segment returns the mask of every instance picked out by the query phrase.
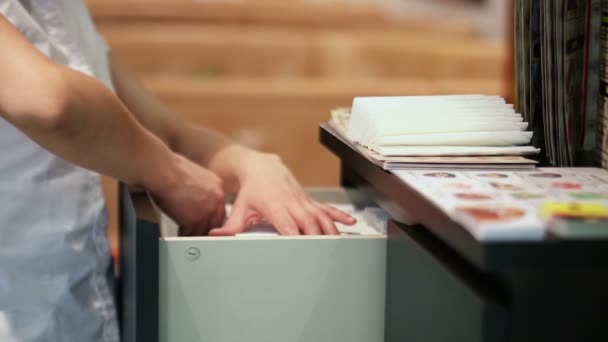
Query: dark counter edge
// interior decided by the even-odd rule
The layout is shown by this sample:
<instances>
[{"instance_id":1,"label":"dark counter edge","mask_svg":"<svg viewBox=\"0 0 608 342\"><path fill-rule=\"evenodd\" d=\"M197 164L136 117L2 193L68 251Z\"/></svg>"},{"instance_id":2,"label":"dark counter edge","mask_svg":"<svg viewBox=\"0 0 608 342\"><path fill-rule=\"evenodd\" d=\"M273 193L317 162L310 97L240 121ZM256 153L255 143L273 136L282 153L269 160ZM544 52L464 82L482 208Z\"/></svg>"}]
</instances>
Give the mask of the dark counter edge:
<instances>
[{"instance_id":1,"label":"dark counter edge","mask_svg":"<svg viewBox=\"0 0 608 342\"><path fill-rule=\"evenodd\" d=\"M608 262L604 252L608 250L608 240L593 240L589 241L571 240L567 241L549 237L541 241L479 242L467 231L415 190L356 151L334 134L326 124L321 124L319 129L320 133L320 142L340 159L342 163L343 175L348 177L350 172L357 174L345 181L355 184L365 183L382 197L412 216L427 230L475 266L486 272L497 272L513 269L525 269L564 270L570 268L607 268ZM392 215L391 208L387 208Z\"/></svg>"},{"instance_id":2,"label":"dark counter edge","mask_svg":"<svg viewBox=\"0 0 608 342\"><path fill-rule=\"evenodd\" d=\"M158 221L148 196L144 193L130 193L126 185L121 184L120 189L120 267L119 271L120 279L120 295L121 333L123 341L128 342L158 341L159 337L158 298L159 289L158 246L160 235Z\"/></svg>"}]
</instances>

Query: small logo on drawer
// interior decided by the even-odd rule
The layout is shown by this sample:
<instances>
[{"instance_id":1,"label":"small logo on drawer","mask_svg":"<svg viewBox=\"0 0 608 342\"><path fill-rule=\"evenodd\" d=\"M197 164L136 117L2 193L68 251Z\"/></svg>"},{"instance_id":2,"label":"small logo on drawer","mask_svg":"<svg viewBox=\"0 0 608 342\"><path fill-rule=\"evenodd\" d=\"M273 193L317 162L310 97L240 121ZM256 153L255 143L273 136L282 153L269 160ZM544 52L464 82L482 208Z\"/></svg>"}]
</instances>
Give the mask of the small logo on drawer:
<instances>
[{"instance_id":1,"label":"small logo on drawer","mask_svg":"<svg viewBox=\"0 0 608 342\"><path fill-rule=\"evenodd\" d=\"M185 252L185 258L190 261L192 262L198 260L200 257L200 251L198 248L194 247L189 247Z\"/></svg>"}]
</instances>

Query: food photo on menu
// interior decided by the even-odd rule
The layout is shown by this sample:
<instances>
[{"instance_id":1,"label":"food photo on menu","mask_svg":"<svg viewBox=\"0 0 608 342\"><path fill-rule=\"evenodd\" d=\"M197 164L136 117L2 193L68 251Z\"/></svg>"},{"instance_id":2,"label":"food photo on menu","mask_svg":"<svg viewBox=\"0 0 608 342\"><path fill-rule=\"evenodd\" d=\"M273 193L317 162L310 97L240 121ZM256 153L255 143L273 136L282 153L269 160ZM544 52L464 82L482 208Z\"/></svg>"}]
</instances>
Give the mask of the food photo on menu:
<instances>
[{"instance_id":1,"label":"food photo on menu","mask_svg":"<svg viewBox=\"0 0 608 342\"><path fill-rule=\"evenodd\" d=\"M574 234L565 229L565 218L577 219L577 232L585 231L585 222L595 234L606 234L606 229L597 229L608 217L608 174L606 170L587 168L540 168L534 172L456 171L445 172L400 170L394 172L398 178L415 189L428 200L443 211L453 220L460 224L477 239L484 241L525 240L539 240L545 238L548 232L573 238L583 236L588 238L591 234ZM551 215L555 207L561 209ZM558 224L561 229L551 229ZM562 210L565 205L570 211Z\"/></svg>"}]
</instances>

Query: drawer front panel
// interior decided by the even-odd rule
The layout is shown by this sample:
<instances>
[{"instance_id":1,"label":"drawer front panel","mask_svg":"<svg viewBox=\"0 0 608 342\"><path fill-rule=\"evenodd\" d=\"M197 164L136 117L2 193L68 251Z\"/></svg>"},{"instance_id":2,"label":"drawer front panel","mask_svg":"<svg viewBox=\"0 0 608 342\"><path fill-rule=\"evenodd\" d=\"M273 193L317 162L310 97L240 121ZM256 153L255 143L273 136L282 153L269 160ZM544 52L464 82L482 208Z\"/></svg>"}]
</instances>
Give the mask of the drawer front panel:
<instances>
[{"instance_id":1,"label":"drawer front panel","mask_svg":"<svg viewBox=\"0 0 608 342\"><path fill-rule=\"evenodd\" d=\"M241 238L186 240L161 240L159 253L160 279L159 311L160 325L160 341L254 341L277 342L291 341L330 342L340 341L359 342L382 341L384 337L384 315L386 238L382 237L285 238L283 239Z\"/></svg>"}]
</instances>

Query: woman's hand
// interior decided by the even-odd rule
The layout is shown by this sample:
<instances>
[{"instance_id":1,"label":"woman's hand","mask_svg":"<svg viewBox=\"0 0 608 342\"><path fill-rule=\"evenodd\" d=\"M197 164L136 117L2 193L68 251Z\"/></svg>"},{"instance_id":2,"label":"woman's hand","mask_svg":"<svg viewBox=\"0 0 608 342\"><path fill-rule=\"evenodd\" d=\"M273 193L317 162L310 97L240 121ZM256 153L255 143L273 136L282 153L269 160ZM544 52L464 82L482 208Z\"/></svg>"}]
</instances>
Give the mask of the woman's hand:
<instances>
[{"instance_id":1,"label":"woman's hand","mask_svg":"<svg viewBox=\"0 0 608 342\"><path fill-rule=\"evenodd\" d=\"M252 151L241 164L245 168L239 180L240 188L231 213L226 222L221 228L211 230L209 234L215 236L228 236L240 233L253 224L262 220L270 221L281 235L315 235L320 234L335 235L339 234L334 222L338 222L348 225L353 225L357 221L349 215L332 207L314 201L302 188L288 169L277 156Z\"/></svg>"},{"instance_id":2,"label":"woman's hand","mask_svg":"<svg viewBox=\"0 0 608 342\"><path fill-rule=\"evenodd\" d=\"M163 211L177 222L180 228L180 235L191 236L207 235L210 229L223 225L226 218L224 193L222 187L222 180L212 172L200 166L181 156L176 155L176 160L173 164L172 180L168 181L164 188L157 191L151 190L155 201Z\"/></svg>"}]
</instances>

